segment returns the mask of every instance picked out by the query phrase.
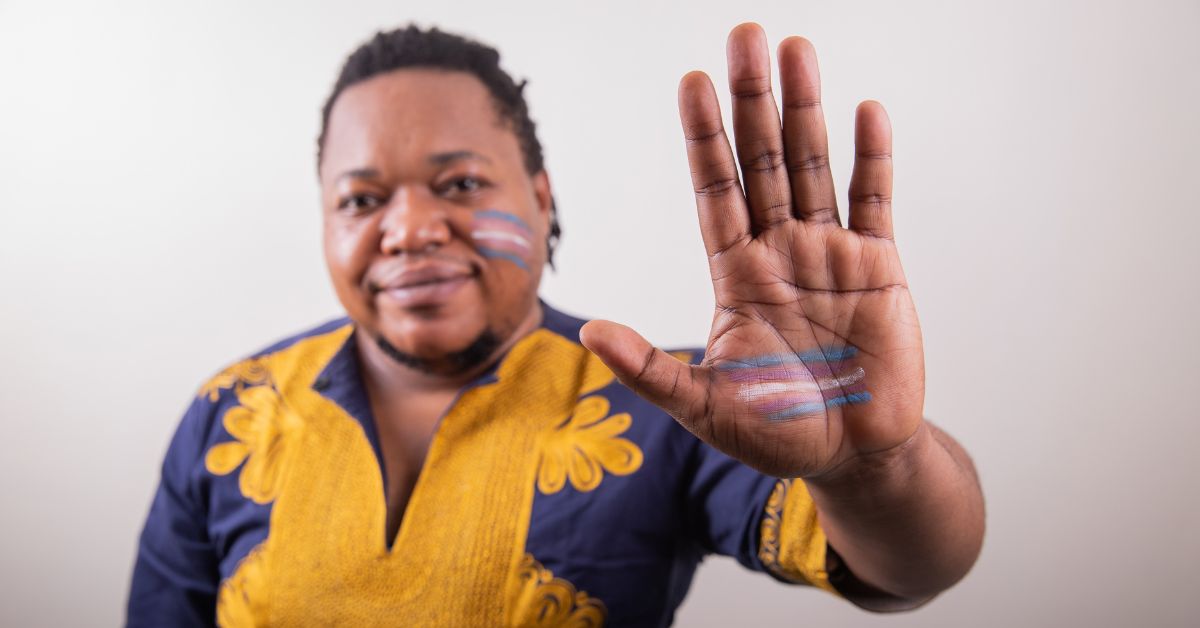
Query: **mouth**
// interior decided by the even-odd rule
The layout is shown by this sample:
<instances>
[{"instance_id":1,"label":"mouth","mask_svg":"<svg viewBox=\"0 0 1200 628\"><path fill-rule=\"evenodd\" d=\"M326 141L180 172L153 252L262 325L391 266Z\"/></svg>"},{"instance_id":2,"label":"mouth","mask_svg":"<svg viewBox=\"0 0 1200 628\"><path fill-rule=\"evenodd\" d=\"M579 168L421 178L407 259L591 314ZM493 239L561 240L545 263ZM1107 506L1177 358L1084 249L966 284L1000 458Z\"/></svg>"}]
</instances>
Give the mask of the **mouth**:
<instances>
[{"instance_id":1,"label":"mouth","mask_svg":"<svg viewBox=\"0 0 1200 628\"><path fill-rule=\"evenodd\" d=\"M462 288L475 279L477 272L472 267L445 263L435 263L409 267L402 267L381 277L378 281L370 281L368 286L373 296L391 305L408 309L415 308L424 308L444 305Z\"/></svg>"}]
</instances>

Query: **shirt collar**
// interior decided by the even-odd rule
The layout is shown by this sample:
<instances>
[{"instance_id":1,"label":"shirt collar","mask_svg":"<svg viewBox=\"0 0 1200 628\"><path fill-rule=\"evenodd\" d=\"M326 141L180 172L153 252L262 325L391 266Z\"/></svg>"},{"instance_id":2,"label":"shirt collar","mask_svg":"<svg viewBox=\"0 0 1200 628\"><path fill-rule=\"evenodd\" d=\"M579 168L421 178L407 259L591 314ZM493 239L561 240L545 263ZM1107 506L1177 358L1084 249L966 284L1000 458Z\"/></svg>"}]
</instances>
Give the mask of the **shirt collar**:
<instances>
[{"instance_id":1,"label":"shirt collar","mask_svg":"<svg viewBox=\"0 0 1200 628\"><path fill-rule=\"evenodd\" d=\"M359 330L355 327L342 345L314 380L312 388L339 406L363 425L372 441L376 443L373 417L363 381L356 339ZM561 335L578 343L578 332L584 321L575 318L558 311L539 299L543 314L539 327ZM475 387L496 382L496 369L504 355L484 373L464 386L460 394ZM347 318L347 324L354 324Z\"/></svg>"}]
</instances>

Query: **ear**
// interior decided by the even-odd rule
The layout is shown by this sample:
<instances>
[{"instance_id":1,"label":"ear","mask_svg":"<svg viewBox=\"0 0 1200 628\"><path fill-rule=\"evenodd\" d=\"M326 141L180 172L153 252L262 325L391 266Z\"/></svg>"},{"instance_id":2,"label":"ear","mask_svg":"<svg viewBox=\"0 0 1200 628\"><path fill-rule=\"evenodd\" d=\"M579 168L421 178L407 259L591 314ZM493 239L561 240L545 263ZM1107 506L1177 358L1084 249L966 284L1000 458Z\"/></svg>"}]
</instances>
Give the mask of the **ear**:
<instances>
[{"instance_id":1,"label":"ear","mask_svg":"<svg viewBox=\"0 0 1200 628\"><path fill-rule=\"evenodd\" d=\"M543 169L532 176L533 187L538 209L538 218L542 233L548 233L549 229L552 205L553 203L551 186L547 170Z\"/></svg>"}]
</instances>

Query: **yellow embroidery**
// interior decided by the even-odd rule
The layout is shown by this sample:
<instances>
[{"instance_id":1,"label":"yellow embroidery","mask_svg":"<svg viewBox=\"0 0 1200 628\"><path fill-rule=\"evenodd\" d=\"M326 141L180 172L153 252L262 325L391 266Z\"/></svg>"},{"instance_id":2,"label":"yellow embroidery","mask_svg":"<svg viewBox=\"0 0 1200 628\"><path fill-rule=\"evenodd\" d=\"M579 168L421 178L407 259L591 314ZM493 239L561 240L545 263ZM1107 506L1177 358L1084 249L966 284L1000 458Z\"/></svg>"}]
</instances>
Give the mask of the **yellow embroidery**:
<instances>
[{"instance_id":1,"label":"yellow embroidery","mask_svg":"<svg viewBox=\"0 0 1200 628\"><path fill-rule=\"evenodd\" d=\"M251 595L247 592L247 584L265 581L263 556L264 552L263 545L259 545L251 550L249 554L240 561L234 574L223 583L219 591L217 607L217 624L223 628L250 626L256 626L256 618L263 615L264 600Z\"/></svg>"},{"instance_id":2,"label":"yellow embroidery","mask_svg":"<svg viewBox=\"0 0 1200 628\"><path fill-rule=\"evenodd\" d=\"M586 592L577 591L571 583L561 578L556 577L529 554L525 554L518 568L516 585L519 589L514 598L512 619L509 625L524 627L598 628L604 624L607 612L602 602L588 596Z\"/></svg>"},{"instance_id":3,"label":"yellow embroidery","mask_svg":"<svg viewBox=\"0 0 1200 628\"><path fill-rule=\"evenodd\" d=\"M760 545L758 555L761 562L770 570L774 572L778 572L779 534L779 528L784 499L790 480L781 480L775 484L766 504L764 515L760 528Z\"/></svg>"},{"instance_id":4,"label":"yellow embroidery","mask_svg":"<svg viewBox=\"0 0 1200 628\"><path fill-rule=\"evenodd\" d=\"M386 509L379 464L359 422L310 387L312 382L350 335L348 327L303 340L263 360L287 408L303 419L303 430L286 443L288 467L271 510L269 537L254 561L243 564L224 586L233 592L218 600L219 607L241 599L257 625L324 625L501 626L515 620L530 514L536 488L539 439L570 417L581 399L614 381L613 373L580 345L543 328L520 340L498 368L498 382L466 391L439 424L391 551L385 544Z\"/></svg>"},{"instance_id":5,"label":"yellow embroidery","mask_svg":"<svg viewBox=\"0 0 1200 628\"><path fill-rule=\"evenodd\" d=\"M553 494L561 490L568 478L576 491L590 492L600 485L604 471L622 476L635 472L643 463L643 454L636 444L619 436L630 427L632 420L628 413L608 416L610 405L606 398L596 395L580 400L569 420L545 436L542 442L537 485L542 494Z\"/></svg>"},{"instance_id":6,"label":"yellow embroidery","mask_svg":"<svg viewBox=\"0 0 1200 628\"><path fill-rule=\"evenodd\" d=\"M692 352L688 351L677 351L669 353L671 356L680 361L686 364L691 362L692 356Z\"/></svg>"},{"instance_id":7,"label":"yellow embroidery","mask_svg":"<svg viewBox=\"0 0 1200 628\"><path fill-rule=\"evenodd\" d=\"M246 387L264 384L269 382L269 372L260 358L249 358L226 368L202 385L198 394L202 396L207 395L210 402L216 402L219 397L220 390L232 388L239 392Z\"/></svg>"},{"instance_id":8,"label":"yellow embroidery","mask_svg":"<svg viewBox=\"0 0 1200 628\"><path fill-rule=\"evenodd\" d=\"M759 559L768 570L785 580L812 585L831 592L837 593L829 582L826 570L826 537L819 524L816 507L802 481L798 480L784 479L777 482L768 498L760 529Z\"/></svg>"},{"instance_id":9,"label":"yellow embroidery","mask_svg":"<svg viewBox=\"0 0 1200 628\"><path fill-rule=\"evenodd\" d=\"M268 385L242 389L237 395L240 405L228 410L224 416L224 427L236 440L215 445L208 451L205 460L206 468L213 474L226 476L245 461L239 477L239 485L243 495L260 504L270 503L278 495L282 477L288 466L291 447L288 442L301 424L301 420L285 407L278 392Z\"/></svg>"}]
</instances>

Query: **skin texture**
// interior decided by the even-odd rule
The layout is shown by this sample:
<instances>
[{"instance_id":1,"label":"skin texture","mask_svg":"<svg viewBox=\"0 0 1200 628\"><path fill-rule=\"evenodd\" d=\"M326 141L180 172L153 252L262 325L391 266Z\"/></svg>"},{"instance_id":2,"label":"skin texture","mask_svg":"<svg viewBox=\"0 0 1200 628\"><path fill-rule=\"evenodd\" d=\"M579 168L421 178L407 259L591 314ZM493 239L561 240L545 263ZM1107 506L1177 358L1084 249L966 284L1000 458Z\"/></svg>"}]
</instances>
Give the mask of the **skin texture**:
<instances>
[{"instance_id":1,"label":"skin texture","mask_svg":"<svg viewBox=\"0 0 1200 628\"><path fill-rule=\"evenodd\" d=\"M544 172L531 176L525 172L516 137L501 124L485 87L469 74L428 70L400 70L370 79L346 90L338 99L331 114L321 175L324 216L324 250L334 289L351 316L371 337L381 336L402 351L436 361L439 356L463 349L488 327L506 339L539 315L535 293L545 259L544 239L548 228L549 186ZM533 229L532 241L539 244L526 270L508 261L488 259L469 238L475 212L493 207L514 214ZM470 275L466 286L434 305L406 306L371 291L371 282L384 282L393 274L432 265ZM435 368L438 375L458 375Z\"/></svg>"},{"instance_id":2,"label":"skin texture","mask_svg":"<svg viewBox=\"0 0 1200 628\"><path fill-rule=\"evenodd\" d=\"M712 83L702 72L688 73L679 84L679 106L702 232L714 286L716 307L704 364L689 367L657 349L628 327L596 320L583 328L581 340L639 394L660 406L699 438L766 474L805 479L834 552L831 560L853 601L873 610L895 610L920 605L964 576L979 555L984 529L983 497L971 461L958 443L923 418L924 368L920 328L893 237L891 213L892 174L891 129L882 105L868 100L856 111L854 171L850 182L847 227L842 226L829 166L816 57L810 42L796 36L782 41L778 50L783 109L782 122L771 89L771 67L766 37L758 24L742 24L729 34L728 57L735 145L730 149ZM861 367L869 401L826 406L781 420L743 393L745 384L731 379L732 366L772 357L835 353L849 346L856 350L844 367Z\"/></svg>"},{"instance_id":3,"label":"skin texture","mask_svg":"<svg viewBox=\"0 0 1200 628\"><path fill-rule=\"evenodd\" d=\"M338 98L331 113L320 170L326 262L336 294L360 332L356 336L368 393L379 429L388 489L388 536L394 538L437 422L460 389L541 322L537 288L545 260L551 201L549 181L545 172L527 173L516 136L500 119L485 85L467 73L406 68L378 76L346 89ZM471 235L476 214L489 209L516 216L530 231L528 260L524 265L491 256ZM465 370L449 357L469 346L488 329L501 341L489 357ZM397 362L378 347L380 337L400 352L422 359L424 369ZM424 283L414 301L412 290L378 291L379 287L411 285Z\"/></svg>"},{"instance_id":4,"label":"skin texture","mask_svg":"<svg viewBox=\"0 0 1200 628\"><path fill-rule=\"evenodd\" d=\"M829 566L841 591L865 609L892 610L918 606L963 577L978 556L984 529L983 499L970 459L955 441L923 418L924 372L920 329L893 238L891 220L891 131L881 105L866 101L856 111L856 164L850 186L847 227L843 228L830 174L815 53L806 39L788 38L778 48L783 104L782 123L770 87L770 60L765 36L756 24L734 28L728 47L736 147L729 146L711 82L702 72L688 73L680 83L679 106L717 305L705 363L690 368L651 346L630 328L598 320L583 328L581 338L629 387L666 410L700 439L771 476L804 478L832 547ZM348 88L334 105L320 171L325 221L325 254L336 293L361 331L357 336L367 388L380 433L388 491L388 535L394 536L438 419L462 385L539 324L541 313L536 298L549 222L550 186L546 174L525 172L516 136L499 121L483 84L465 73L402 69ZM854 384L870 394L855 401L772 418L768 406L748 396L728 365L848 348L855 350L832 374L864 373ZM533 247L527 267L485 254L471 236L473 214L485 208L509 212L530 226ZM418 298L373 289L433 268L441 279L462 285ZM447 358L473 343L487 329L503 340L479 367L463 370ZM416 369L388 357L374 342L378 337L427 365ZM813 361L814 382L823 376Z\"/></svg>"}]
</instances>

